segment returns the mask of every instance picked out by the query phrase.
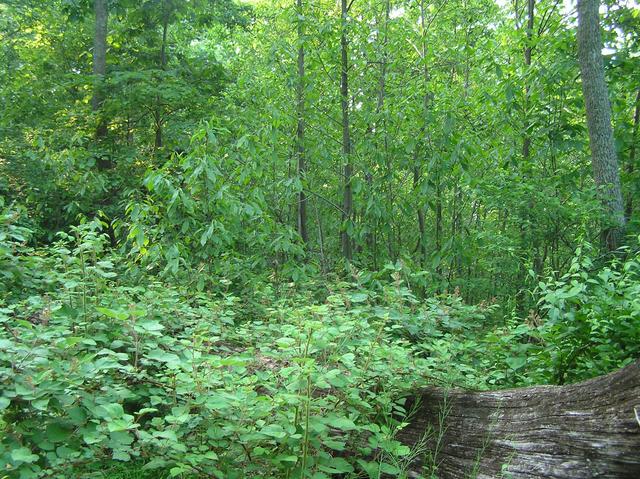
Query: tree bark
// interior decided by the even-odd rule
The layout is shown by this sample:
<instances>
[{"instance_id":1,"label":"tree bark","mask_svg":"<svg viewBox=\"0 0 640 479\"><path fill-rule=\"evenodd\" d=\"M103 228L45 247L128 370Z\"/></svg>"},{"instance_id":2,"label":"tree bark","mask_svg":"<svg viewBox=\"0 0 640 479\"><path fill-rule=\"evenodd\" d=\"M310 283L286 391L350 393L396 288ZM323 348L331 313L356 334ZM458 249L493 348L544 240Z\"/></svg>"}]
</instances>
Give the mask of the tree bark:
<instances>
[{"instance_id":1,"label":"tree bark","mask_svg":"<svg viewBox=\"0 0 640 479\"><path fill-rule=\"evenodd\" d=\"M387 178L391 178L391 161L388 152L388 131L385 111L383 111L386 97L386 83L388 60L388 26L390 18L391 4L391 0L385 0L384 7L384 13L382 27L383 32L382 36L381 47L382 53L380 63L380 71L378 79L378 90L374 124L375 126L373 135L374 139L374 149L376 153L381 149L384 160L384 164L386 169ZM377 233L379 225L379 218L376 218L373 225L370 225L370 231L367 235L367 242L373 261L373 270L378 270L377 251ZM367 175L367 180L369 187L369 194L373 194L373 175L370 171ZM378 142L378 136L381 129L383 138L382 149ZM388 207L392 210L392 201L387 193L387 197L390 201ZM393 187L387 183L385 190L388 191ZM379 21L376 17L376 25Z\"/></svg>"},{"instance_id":2,"label":"tree bark","mask_svg":"<svg viewBox=\"0 0 640 479\"><path fill-rule=\"evenodd\" d=\"M587 123L589 134L594 181L600 192L603 204L611 222L603 231L603 242L609 251L615 250L620 244L624 233L625 222L618 166L611 121L611 111L601 52L603 46L600 31L599 8L599 0L578 0L578 28L577 32L578 54L582 79L582 89L585 102Z\"/></svg>"},{"instance_id":3,"label":"tree bark","mask_svg":"<svg viewBox=\"0 0 640 479\"><path fill-rule=\"evenodd\" d=\"M106 73L107 32L108 30L108 11L107 0L94 0L95 25L93 51L93 65L94 87L91 105L94 113L99 113L102 107L104 100L103 87L104 77ZM103 117L99 118L95 134L97 140L103 138L107 135L107 124Z\"/></svg>"},{"instance_id":4,"label":"tree bark","mask_svg":"<svg viewBox=\"0 0 640 479\"><path fill-rule=\"evenodd\" d=\"M528 80L530 72L526 70L525 75L525 98L525 115L522 153L524 160L528 160L530 156L531 143L530 128L530 123L528 118L529 110L530 86ZM532 63L532 47L534 20L535 0L527 0L527 29L526 34L527 42L524 51L525 66L528 70Z\"/></svg>"},{"instance_id":5,"label":"tree bark","mask_svg":"<svg viewBox=\"0 0 640 479\"><path fill-rule=\"evenodd\" d=\"M410 401L418 407L408 427L400 431L398 439L408 445L416 445L429 429L435 432L426 443L436 466L436 476L441 479L509 477L513 479L546 478L564 479L597 477L602 478L634 479L640 476L640 360L616 372L579 383L563 386L541 386L490 392L479 392L459 390L426 389ZM414 477L426 467L423 455L410 467Z\"/></svg>"},{"instance_id":6,"label":"tree bark","mask_svg":"<svg viewBox=\"0 0 640 479\"><path fill-rule=\"evenodd\" d=\"M351 147L349 113L348 61L347 17L348 13L348 4L347 0L341 0L341 84L340 88L341 96L342 124L342 149L344 165L343 210L342 214L341 243L343 256L348 261L352 261L352 249L351 238L348 232L348 224L352 218L353 202L352 183L353 166L351 162Z\"/></svg>"},{"instance_id":7,"label":"tree bark","mask_svg":"<svg viewBox=\"0 0 640 479\"><path fill-rule=\"evenodd\" d=\"M425 157L428 150L429 136L428 114L430 106L430 102L433 96L429 89L429 82L430 78L429 67L427 63L427 35L426 12L424 0L420 0L420 11L421 47L423 86L423 110L424 122L422 128L422 139L424 143ZM435 232L435 255L441 255L442 251L443 209L440 166L439 161L435 161L433 170L428 172L433 178L435 185L435 195L434 208L435 222L434 226ZM421 206L418 204L418 222L423 248L426 248L425 242L424 225L424 214L421 210ZM442 268L439 262L435 268L436 275L440 276L442 272ZM426 260L426 251L424 251L422 261L424 267ZM414 170L414 178L417 176Z\"/></svg>"},{"instance_id":8,"label":"tree bark","mask_svg":"<svg viewBox=\"0 0 640 479\"><path fill-rule=\"evenodd\" d=\"M426 267L427 254L426 245L426 229L424 213L421 203L419 203L417 208L418 230L418 238L417 249L419 252L419 265L421 269ZM416 164L413 169L413 190L418 197L420 193L418 190L421 174L420 169L417 165L417 159L413 158Z\"/></svg>"},{"instance_id":9,"label":"tree bark","mask_svg":"<svg viewBox=\"0 0 640 479\"><path fill-rule=\"evenodd\" d=\"M296 4L298 19L297 28L298 40L299 44L298 49L297 67L296 112L297 116L296 139L297 175L301 185L297 200L297 230L305 246L308 242L307 219L307 201L304 189L305 185L304 183L306 175L305 138L305 65L304 34L303 15L303 0L297 0Z\"/></svg>"},{"instance_id":10,"label":"tree bark","mask_svg":"<svg viewBox=\"0 0 640 479\"><path fill-rule=\"evenodd\" d=\"M631 189L628 193L625 206L625 216L629 222L633 214L633 200L634 196L637 192L637 187L634 181L634 175L636 159L637 143L639 140L638 135L640 124L640 90L638 90L635 98L634 117L632 135L632 140L627 167L627 171L628 179L631 183Z\"/></svg>"},{"instance_id":11,"label":"tree bark","mask_svg":"<svg viewBox=\"0 0 640 479\"><path fill-rule=\"evenodd\" d=\"M163 12L162 25L162 36L160 52L159 65L161 70L165 72L167 65L167 53L166 55L169 19L171 13L170 6ZM160 95L158 94L156 98L157 105L154 113L155 131L155 136L154 145L155 149L160 149L163 145L163 127L164 121Z\"/></svg>"},{"instance_id":12,"label":"tree bark","mask_svg":"<svg viewBox=\"0 0 640 479\"><path fill-rule=\"evenodd\" d=\"M421 50L423 91L422 105L423 123L421 129L421 139L424 145L425 157L425 162L427 162L426 154L428 147L428 126L427 121L429 110L429 106L431 95L429 89L429 68L427 62L427 29L426 25L424 0L420 0L420 19ZM421 167L418 165L417 156L414 160L415 164L413 170L413 189L418 200L417 211L419 242L419 250L420 256L419 263L422 268L426 267L427 254L425 218L421 196L418 190L419 183L421 178ZM438 252L440 251L441 213L441 205L439 196L439 188L437 188L435 224L436 248ZM435 173L436 182L439 180L437 170Z\"/></svg>"}]
</instances>

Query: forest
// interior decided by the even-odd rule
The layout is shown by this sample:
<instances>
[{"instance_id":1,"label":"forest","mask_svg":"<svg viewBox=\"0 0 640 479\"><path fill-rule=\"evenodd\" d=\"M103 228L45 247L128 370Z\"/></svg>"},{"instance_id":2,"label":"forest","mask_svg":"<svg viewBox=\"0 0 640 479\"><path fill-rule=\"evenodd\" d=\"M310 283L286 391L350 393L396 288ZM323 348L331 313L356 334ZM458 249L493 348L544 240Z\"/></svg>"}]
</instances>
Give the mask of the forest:
<instances>
[{"instance_id":1,"label":"forest","mask_svg":"<svg viewBox=\"0 0 640 479\"><path fill-rule=\"evenodd\" d=\"M496 462L500 474L489 472L490 437L482 441L467 470L454 472L442 460L444 427L425 428L413 443L401 439L432 397L416 391L477 391L484 399L512 387L537 392L570 391L597 405L597 387L615 390L604 378L583 389L566 389L624 368L633 373L627 437L640 451L640 369L629 369L640 356L640 5L632 0L450 0L0 0L0 478L225 479L640 477L640 458L623 452L622 443L606 443L619 471L634 469L638 474L560 475L517 472L518 456ZM480 437L461 427L462 442ZM594 454L589 447L570 468ZM444 425L448 409L433 412Z\"/></svg>"}]
</instances>

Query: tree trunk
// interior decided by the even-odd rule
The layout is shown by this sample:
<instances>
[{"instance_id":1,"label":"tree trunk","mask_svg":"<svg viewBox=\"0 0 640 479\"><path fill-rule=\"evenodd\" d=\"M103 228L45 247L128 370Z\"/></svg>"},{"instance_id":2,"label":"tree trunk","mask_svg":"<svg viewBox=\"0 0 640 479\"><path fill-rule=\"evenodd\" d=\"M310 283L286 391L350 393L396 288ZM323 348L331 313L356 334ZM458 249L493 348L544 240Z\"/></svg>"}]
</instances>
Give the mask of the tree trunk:
<instances>
[{"instance_id":1,"label":"tree trunk","mask_svg":"<svg viewBox=\"0 0 640 479\"><path fill-rule=\"evenodd\" d=\"M426 267L427 254L426 247L425 220L424 213L421 202L417 205L418 233L418 238L417 249L419 252L419 265L421 269ZM420 169L417 165L417 159L414 160L416 164L413 169L413 190L416 196L420 195L418 188L419 187L421 174Z\"/></svg>"},{"instance_id":2,"label":"tree trunk","mask_svg":"<svg viewBox=\"0 0 640 479\"><path fill-rule=\"evenodd\" d=\"M603 231L603 241L609 251L617 249L623 237L625 222L618 166L611 122L611 111L601 52L603 46L600 31L599 0L579 0L577 5L578 13L578 29L577 33L578 53L582 79L582 85L590 143L594 181L600 192L605 209L612 223Z\"/></svg>"},{"instance_id":3,"label":"tree trunk","mask_svg":"<svg viewBox=\"0 0 640 479\"><path fill-rule=\"evenodd\" d=\"M637 144L639 140L638 135L640 124L640 90L638 90L635 98L634 117L632 136L632 141L629 156L629 161L627 165L627 169L628 179L631 183L631 190L629 191L625 206L625 215L628 221L630 220L633 214L633 199L638 189L634 180L634 175L636 158Z\"/></svg>"},{"instance_id":4,"label":"tree trunk","mask_svg":"<svg viewBox=\"0 0 640 479\"><path fill-rule=\"evenodd\" d=\"M391 167L388 152L388 134L386 116L383 110L385 102L386 92L386 84L388 57L388 26L390 18L391 4L391 0L386 0L384 4L384 14L382 26L383 33L381 45L382 53L380 63L380 71L378 81L378 90L374 124L373 141L375 156L377 159L377 152L382 149L382 155L384 159L384 163L388 173ZM373 270L378 270L377 253L377 244L376 240L379 223L379 218L376 218L370 226L370 230L367 235L367 242L373 261ZM369 194L373 194L373 175L370 171L367 175L367 180L369 188ZM378 141L378 137L380 130L382 130L383 140L383 146L380 148ZM380 22L376 17L376 25ZM391 188L387 186L387 191Z\"/></svg>"},{"instance_id":5,"label":"tree trunk","mask_svg":"<svg viewBox=\"0 0 640 479\"><path fill-rule=\"evenodd\" d=\"M163 145L163 139L162 122L161 117L160 108L158 107L154 115L155 129L155 134L154 145L155 149L160 149Z\"/></svg>"},{"instance_id":6,"label":"tree trunk","mask_svg":"<svg viewBox=\"0 0 640 479\"><path fill-rule=\"evenodd\" d=\"M160 95L156 95L156 102L157 102L154 114L155 128L155 136L154 147L159 150L163 145L163 125L164 121ZM166 52L170 10L167 9L163 14L162 35L159 64L161 70L165 72L167 65L167 56Z\"/></svg>"},{"instance_id":7,"label":"tree trunk","mask_svg":"<svg viewBox=\"0 0 640 479\"><path fill-rule=\"evenodd\" d=\"M96 113L100 112L104 101L103 87L104 77L106 73L107 32L108 22L108 11L107 0L94 0L95 26L93 52L93 64L94 86L93 94L91 103L93 112ZM97 140L106 137L107 133L107 124L101 116L98 122L95 135Z\"/></svg>"},{"instance_id":8,"label":"tree trunk","mask_svg":"<svg viewBox=\"0 0 640 479\"><path fill-rule=\"evenodd\" d=\"M525 98L525 115L522 153L524 160L528 160L530 156L531 140L529 129L530 129L530 123L528 118L529 110L530 86L528 80L530 72L526 70L525 75ZM524 50L525 65L528 70L532 63L532 47L534 20L534 14L535 0L528 0L527 3L527 31L526 31L527 43Z\"/></svg>"},{"instance_id":9,"label":"tree trunk","mask_svg":"<svg viewBox=\"0 0 640 479\"><path fill-rule=\"evenodd\" d=\"M297 30L299 46L298 51L297 65L298 73L296 93L296 109L297 117L296 140L297 170L297 175L301 185L297 200L297 228L298 232L305 246L308 241L307 220L307 201L304 189L305 185L306 169L305 146L304 142L305 130L305 57L304 42L303 7L303 0L297 0L296 4L298 19Z\"/></svg>"},{"instance_id":10,"label":"tree trunk","mask_svg":"<svg viewBox=\"0 0 640 479\"><path fill-rule=\"evenodd\" d=\"M426 13L424 0L420 0L420 7L421 48L423 91L423 123L421 131L425 154L428 150L428 116L430 104L431 94L429 90L429 68L427 62L427 36ZM429 171L429 175L434 174L436 186L435 213L435 247L438 254L441 248L442 214L442 206L440 193L439 176L439 165L436 163L435 171ZM422 268L426 267L427 254L426 249L425 218L421 199L419 199L417 210L419 232L420 238L420 264ZM420 176L420 168L416 165L414 168L414 190L418 196L419 194L416 190ZM436 268L439 275L439 264ZM426 156L424 161L427 162Z\"/></svg>"},{"instance_id":11,"label":"tree trunk","mask_svg":"<svg viewBox=\"0 0 640 479\"><path fill-rule=\"evenodd\" d=\"M348 4L347 0L341 0L341 89L342 131L342 148L344 167L343 210L342 214L341 241L343 255L347 261L352 261L352 251L351 238L348 232L348 225L352 218L353 203L352 182L353 167L351 161L351 146L349 116L348 58L347 22L348 8Z\"/></svg>"},{"instance_id":12,"label":"tree trunk","mask_svg":"<svg viewBox=\"0 0 640 479\"><path fill-rule=\"evenodd\" d=\"M563 386L541 386L490 392L479 392L460 390L445 391L437 388L424 390L410 402L417 403L415 415L408 426L399 433L398 439L408 445L416 445L429 429L434 432L426 443L429 451L410 467L415 474L431 467L424 463L424 457L435 457L436 475L439 479L486 478L507 477L512 479L547 478L565 479L582 478L623 478L634 479L640 476L640 360L616 372L579 383Z\"/></svg>"},{"instance_id":13,"label":"tree trunk","mask_svg":"<svg viewBox=\"0 0 640 479\"><path fill-rule=\"evenodd\" d=\"M167 61L167 57L166 52L168 31L169 15L169 11L166 11L163 18L162 32L162 36L160 56L160 66L162 70L166 70Z\"/></svg>"}]
</instances>

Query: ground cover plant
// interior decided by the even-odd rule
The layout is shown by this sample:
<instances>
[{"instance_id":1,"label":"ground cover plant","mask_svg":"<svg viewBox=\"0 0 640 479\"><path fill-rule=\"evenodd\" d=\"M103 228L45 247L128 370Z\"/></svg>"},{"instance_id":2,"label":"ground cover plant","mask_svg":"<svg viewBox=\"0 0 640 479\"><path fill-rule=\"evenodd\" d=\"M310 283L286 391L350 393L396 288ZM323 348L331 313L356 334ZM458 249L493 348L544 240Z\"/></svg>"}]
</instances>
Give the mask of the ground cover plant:
<instances>
[{"instance_id":1,"label":"ground cover plant","mask_svg":"<svg viewBox=\"0 0 640 479\"><path fill-rule=\"evenodd\" d=\"M565 279L540 286L541 311L553 310L541 323L496 322L497 304L466 306L457 292L421 301L410 290L400 268L388 267L388 279L361 273L329 285L307 282L302 289L293 282L280 284L277 293L272 283L255 283L251 295L237 296L226 280L216 292L196 292L147 277L144 285L128 286L118 257L102 257L107 238L99 221L86 222L51 247L37 265L48 273L38 275L30 261L24 264L12 254L4 260L13 267L14 292L26 291L0 310L2 439L2 468L11 477L105 477L98 464L128 464L143 477L157 470L168 477L329 477L336 474L375 478L387 473L400 478L413 457L426 451L407 447L395 439L395 434L412 416L403 404L410 392L431 383L484 387L549 381L562 374L572 379L585 376L585 368L621 366L637 351L637 258L602 270L592 279L582 270L592 263L581 252ZM7 252L24 241L26 230L9 228L3 244ZM622 332L614 347L601 331L608 327ZM624 312L613 326L608 307ZM577 307L588 320L575 318Z\"/></svg>"}]
</instances>

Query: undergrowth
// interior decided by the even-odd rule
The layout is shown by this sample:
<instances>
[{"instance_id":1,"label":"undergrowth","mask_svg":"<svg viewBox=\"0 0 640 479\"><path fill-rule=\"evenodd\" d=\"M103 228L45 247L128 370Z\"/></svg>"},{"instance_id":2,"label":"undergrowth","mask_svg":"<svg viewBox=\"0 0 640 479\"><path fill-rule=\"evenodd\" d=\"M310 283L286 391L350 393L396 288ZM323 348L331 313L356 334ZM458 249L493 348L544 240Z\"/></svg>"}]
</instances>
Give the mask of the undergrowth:
<instances>
[{"instance_id":1,"label":"undergrowth","mask_svg":"<svg viewBox=\"0 0 640 479\"><path fill-rule=\"evenodd\" d=\"M638 257L611 264L595 276L588 273L590 262L581 251L568 275L539 285L540 309L525 319L500 319L496 303L466 305L458 292L427 298L417 297L399 267L389 266L387 279L354 272L348 281L322 282L320 278L302 284L254 280L252 291L219 277L219 286L202 291L148 274L138 285L117 254L108 250L100 221L83 223L46 250L29 250L27 230L11 224L13 216L6 212L0 254L5 288L0 310L0 400L1 420L0 471L9 478L142 478L178 477L255 478L406 477L408 466L416 457L425 460L425 477L436 477L438 433L409 449L396 435L412 418L404 402L417 388L431 384L480 388L579 379L598 368L608 369L624 364L638 350ZM610 342L612 329L622 333Z\"/></svg>"}]
</instances>

